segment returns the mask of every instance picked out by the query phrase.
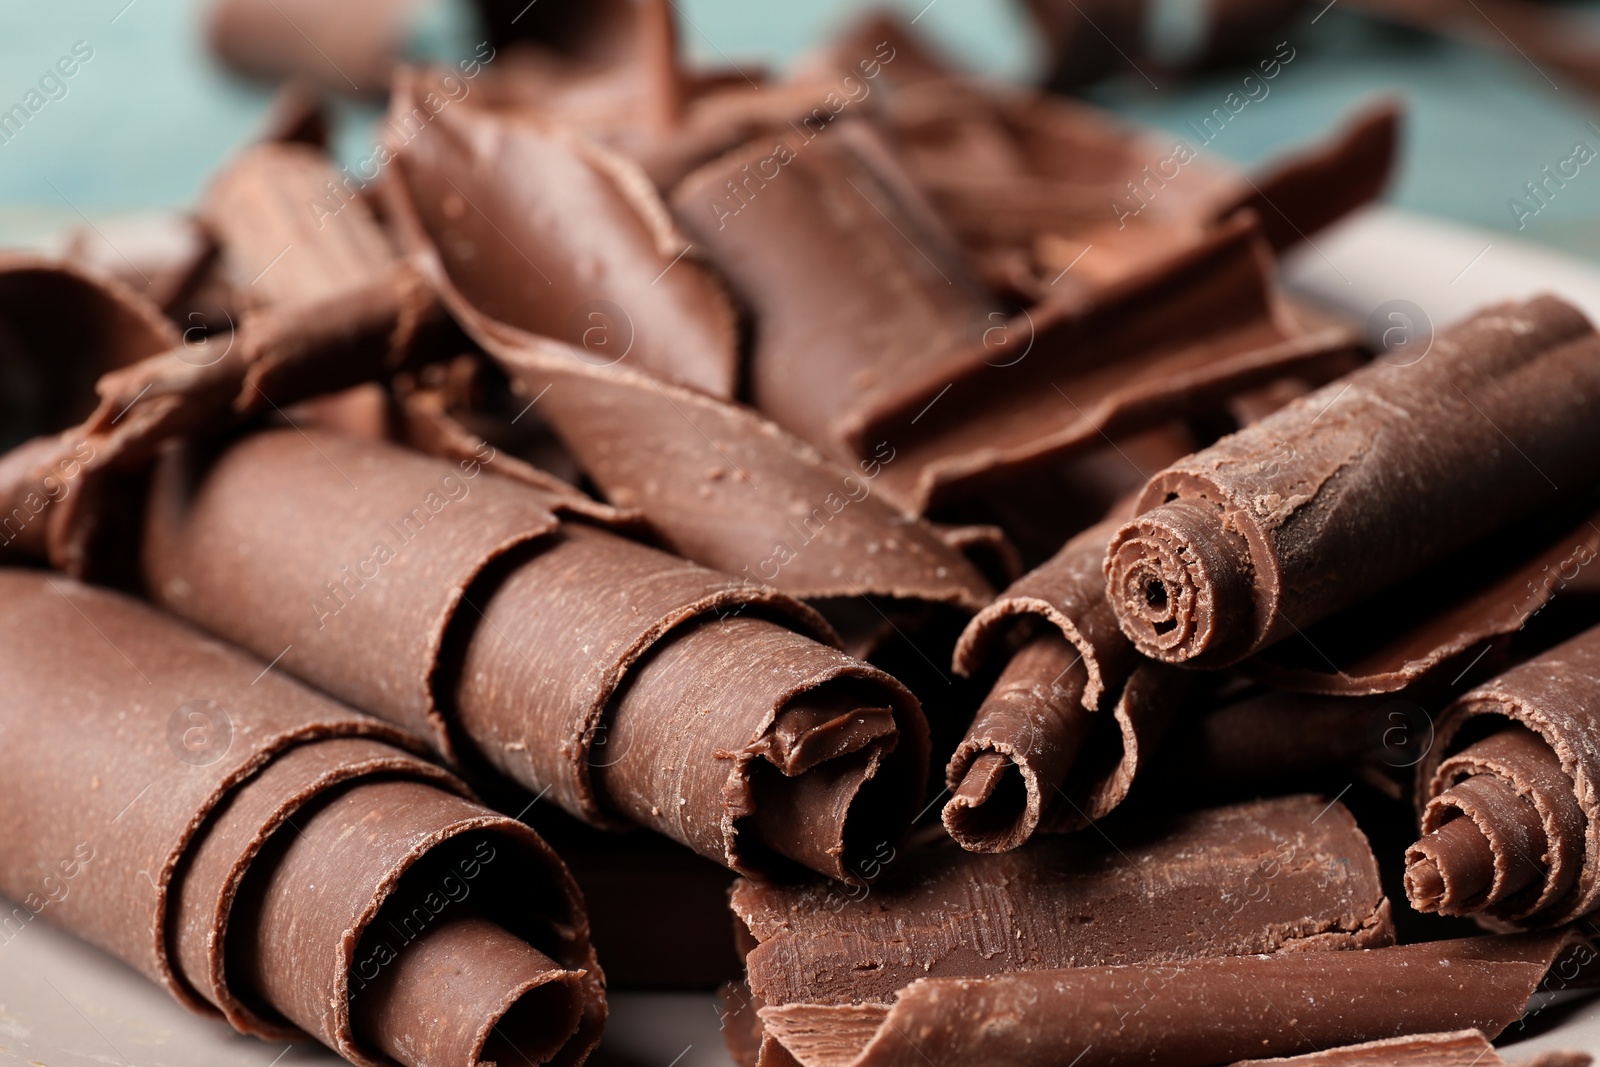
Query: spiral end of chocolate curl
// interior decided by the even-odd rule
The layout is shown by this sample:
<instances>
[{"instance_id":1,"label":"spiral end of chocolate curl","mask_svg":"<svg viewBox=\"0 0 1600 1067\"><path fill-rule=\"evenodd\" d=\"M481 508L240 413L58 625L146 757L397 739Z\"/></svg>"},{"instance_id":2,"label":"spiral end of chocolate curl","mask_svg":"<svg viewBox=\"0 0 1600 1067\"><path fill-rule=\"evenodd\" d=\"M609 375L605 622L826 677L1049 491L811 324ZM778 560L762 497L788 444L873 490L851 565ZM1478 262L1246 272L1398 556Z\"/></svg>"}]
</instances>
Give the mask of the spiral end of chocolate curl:
<instances>
[{"instance_id":1,"label":"spiral end of chocolate curl","mask_svg":"<svg viewBox=\"0 0 1600 1067\"><path fill-rule=\"evenodd\" d=\"M1107 594L1123 631L1144 655L1161 661L1207 667L1225 666L1244 658L1252 649L1255 627L1255 601L1248 545L1242 536L1224 528L1220 510L1202 502L1176 498L1144 514L1118 531L1111 541L1106 560Z\"/></svg>"},{"instance_id":2,"label":"spiral end of chocolate curl","mask_svg":"<svg viewBox=\"0 0 1600 1067\"><path fill-rule=\"evenodd\" d=\"M977 852L1006 852L1018 847L1032 836L1039 823L1041 806L1036 783L1028 783L1024 766L1001 752L985 751L973 760L942 812L942 820L948 832L965 850Z\"/></svg>"},{"instance_id":3,"label":"spiral end of chocolate curl","mask_svg":"<svg viewBox=\"0 0 1600 1067\"><path fill-rule=\"evenodd\" d=\"M1494 868L1494 856L1487 838L1469 818L1458 817L1427 836L1407 851L1404 882L1408 898L1416 909L1423 912L1457 915L1466 914L1492 884Z\"/></svg>"}]
</instances>

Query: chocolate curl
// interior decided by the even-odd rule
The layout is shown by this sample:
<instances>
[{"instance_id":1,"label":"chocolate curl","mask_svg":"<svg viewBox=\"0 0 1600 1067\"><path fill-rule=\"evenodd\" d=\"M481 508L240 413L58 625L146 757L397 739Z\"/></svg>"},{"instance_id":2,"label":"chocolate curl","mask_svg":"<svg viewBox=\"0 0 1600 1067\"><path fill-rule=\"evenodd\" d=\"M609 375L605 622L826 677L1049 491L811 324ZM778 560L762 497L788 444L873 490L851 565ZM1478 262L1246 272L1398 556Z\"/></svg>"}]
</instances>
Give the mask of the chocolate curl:
<instances>
[{"instance_id":1,"label":"chocolate curl","mask_svg":"<svg viewBox=\"0 0 1600 1067\"><path fill-rule=\"evenodd\" d=\"M1170 668L1146 662L1136 667L1110 709L1086 711L1079 698L1087 683L1079 654L1060 637L1049 633L1030 642L1009 662L947 766L947 781L953 795L941 813L944 825L957 842L971 851L1002 852L1018 847L1038 831L1064 833L1079 830L1107 815L1124 801L1149 750L1158 744L1188 694L1188 680Z\"/></svg>"},{"instance_id":2,"label":"chocolate curl","mask_svg":"<svg viewBox=\"0 0 1600 1067\"><path fill-rule=\"evenodd\" d=\"M892 440L902 460L887 472L885 489L912 510L925 511L977 493L986 481L1079 454L1100 443L1222 404L1231 394L1347 357L1354 341L1342 330L1303 331L1277 298L1270 259L1250 220L1242 219L1224 227L1196 247L1177 252L1156 267L1080 298L1071 296L1036 307L1004 325L1004 352L980 344L927 361L852 411L854 441ZM940 402L946 390L958 400Z\"/></svg>"},{"instance_id":3,"label":"chocolate curl","mask_svg":"<svg viewBox=\"0 0 1600 1067\"><path fill-rule=\"evenodd\" d=\"M1142 514L1114 537L1105 563L1110 597L1124 630L1141 652L1156 659L1208 668L1231 664L1366 597L1530 513L1563 500L1555 486L1592 482L1588 459L1600 443L1600 342L1582 313L1553 297L1494 307L1440 335L1427 355L1407 367L1381 361L1363 368L1156 475L1140 500ZM1480 506L1485 492L1494 494L1495 508Z\"/></svg>"},{"instance_id":4,"label":"chocolate curl","mask_svg":"<svg viewBox=\"0 0 1600 1067\"><path fill-rule=\"evenodd\" d=\"M570 130L520 118L505 118L463 102L430 116L423 129L397 147L406 190L457 283L469 290L481 311L523 330L572 342L593 364L606 365L627 359L647 373L723 398L734 394L738 374L737 331L732 307L721 285L693 255L648 180L635 166ZM410 72L397 80L390 126L395 129L420 108L421 76Z\"/></svg>"},{"instance_id":5,"label":"chocolate curl","mask_svg":"<svg viewBox=\"0 0 1600 1067\"><path fill-rule=\"evenodd\" d=\"M680 183L670 198L678 219L704 246L756 317L756 343L750 366L751 394L756 408L837 460L854 463L882 438L857 434L859 409L876 407L882 394L892 395L915 366L967 347L988 329L1006 320L870 124L846 119L816 133L761 137L696 171Z\"/></svg>"},{"instance_id":6,"label":"chocolate curl","mask_svg":"<svg viewBox=\"0 0 1600 1067\"><path fill-rule=\"evenodd\" d=\"M1406 893L1418 910L1473 916L1497 929L1556 925L1592 911L1600 897L1596 855L1600 855L1600 810L1594 798L1600 735L1591 708L1600 689L1600 629L1592 629L1480 686L1445 709L1435 727L1435 746L1418 769L1418 797L1424 836L1407 852Z\"/></svg>"},{"instance_id":7,"label":"chocolate curl","mask_svg":"<svg viewBox=\"0 0 1600 1067\"><path fill-rule=\"evenodd\" d=\"M407 19L413 6L401 0L362 0L330 5L311 0L217 0L208 13L207 38L212 52L225 65L241 75L272 81L301 78L334 93L379 96L388 88L391 71L399 61L406 45Z\"/></svg>"},{"instance_id":8,"label":"chocolate curl","mask_svg":"<svg viewBox=\"0 0 1600 1067\"><path fill-rule=\"evenodd\" d=\"M1346 810L1315 797L1300 796L1168 817L1120 828L1117 849L1095 834L1039 838L1018 850L997 855L966 853L941 843L901 856L885 848L879 858L878 882L851 891L822 881L786 886L740 881L732 891L732 908L754 942L745 955L749 987L767 1011L790 1004L871 1005L887 1007L904 987L921 978L980 978L1012 972L1097 967L1112 963L1171 964L1191 958L1266 953L1297 957L1343 956L1343 950L1392 944L1394 930L1367 841Z\"/></svg>"},{"instance_id":9,"label":"chocolate curl","mask_svg":"<svg viewBox=\"0 0 1600 1067\"><path fill-rule=\"evenodd\" d=\"M357 187L335 170L324 151L302 144L259 144L238 155L212 183L201 214L221 244L224 269L247 312L241 331L241 356L250 366L239 404L242 410L284 405L319 393L335 391L392 372L424 345L436 328L437 310L431 293L409 266L399 261Z\"/></svg>"},{"instance_id":10,"label":"chocolate curl","mask_svg":"<svg viewBox=\"0 0 1600 1067\"><path fill-rule=\"evenodd\" d=\"M530 398L539 398L540 413L613 505L641 512L664 542L679 554L753 584L770 584L802 599L885 597L949 604L976 612L993 593L981 574L930 526L907 518L871 491L875 482L896 460L892 447L850 470L830 464L809 447L748 410L620 366L595 367L586 351L526 332L491 315L495 282L449 259L450 224L440 203L421 194L439 178L434 160L409 148L398 159L399 181L389 189L393 216L408 246L456 319Z\"/></svg>"},{"instance_id":11,"label":"chocolate curl","mask_svg":"<svg viewBox=\"0 0 1600 1067\"><path fill-rule=\"evenodd\" d=\"M761 1008L765 1028L805 1067L885 1067L926 1063L926 1048L954 1058L991 1057L1024 1067L1047 1067L1077 1059L1078 1067L1104 1067L1134 1061L1158 1067L1200 1067L1248 1056L1294 1053L1365 1040L1436 1031L1445 1026L1474 1028L1495 1036L1517 1020L1569 939L1565 935L1527 935L1503 938L1473 938L1343 953L1301 953L1039 971L977 979L925 978L902 989L893 1005L790 1004Z\"/></svg>"},{"instance_id":12,"label":"chocolate curl","mask_svg":"<svg viewBox=\"0 0 1600 1067\"><path fill-rule=\"evenodd\" d=\"M1011 585L969 623L954 651L953 666L958 675L972 676L996 655L996 646L1021 623L1036 618L1059 630L1082 662L1085 675L1076 701L1089 711L1099 707L1108 691L1117 691L1138 663L1138 656L1118 625L1116 616L1106 599L1102 565L1106 545L1123 520L1117 514L1071 538L1052 558Z\"/></svg>"},{"instance_id":13,"label":"chocolate curl","mask_svg":"<svg viewBox=\"0 0 1600 1067\"><path fill-rule=\"evenodd\" d=\"M517 546L557 530L556 501L509 481L485 477L470 463L448 464L387 446L319 432L284 429L246 436L208 464L195 452L169 454L155 472L147 511L143 563L149 594L169 610L270 660L282 653L281 667L424 738L437 750L451 756L455 749L435 684L446 633L471 583L491 562Z\"/></svg>"},{"instance_id":14,"label":"chocolate curl","mask_svg":"<svg viewBox=\"0 0 1600 1067\"><path fill-rule=\"evenodd\" d=\"M0 891L25 904L6 920L10 937L20 916L40 915L131 964L194 1012L222 1016L242 1031L279 1039L310 1033L361 1066L449 1067L478 1061L449 1028L512 1028L553 1063L575 1063L594 1046L605 1014L603 991L577 890L559 860L533 831L468 799L462 783L413 754L412 740L126 598L34 572L0 571L0 606L9 638L0 665L5 677L7 750L18 763L0 782L7 820L0 830ZM544 962L513 990L502 972L463 972L445 989L431 977L451 967L446 934L463 920L475 921L485 951L510 951ZM382 1028L352 1024L351 1005L376 1008ZM416 937L394 940L385 923L409 921ZM380 965L368 951L374 938L394 941ZM426 900L419 917L412 908L418 889Z\"/></svg>"},{"instance_id":15,"label":"chocolate curl","mask_svg":"<svg viewBox=\"0 0 1600 1067\"><path fill-rule=\"evenodd\" d=\"M739 871L766 870L783 857L847 878L863 834L897 835L914 813L928 754L926 727L914 698L894 680L780 624L829 640L826 622L799 603L594 529L556 522L564 500L485 473L476 462L447 463L377 443L307 430L268 431L241 439L204 467L173 454L156 470L146 531L145 576L154 597L177 613L279 662L281 667L424 737L444 756L486 765L593 824L617 827L640 821Z\"/></svg>"},{"instance_id":16,"label":"chocolate curl","mask_svg":"<svg viewBox=\"0 0 1600 1067\"><path fill-rule=\"evenodd\" d=\"M1558 515L1525 522L1437 564L1371 599L1269 646L1243 664L1248 673L1279 688L1312 693L1360 695L1387 693L1459 677L1465 669L1494 671L1504 660L1508 645L1547 608L1594 595L1600 575L1591 565L1600 554L1600 515L1592 515L1567 528Z\"/></svg>"}]
</instances>

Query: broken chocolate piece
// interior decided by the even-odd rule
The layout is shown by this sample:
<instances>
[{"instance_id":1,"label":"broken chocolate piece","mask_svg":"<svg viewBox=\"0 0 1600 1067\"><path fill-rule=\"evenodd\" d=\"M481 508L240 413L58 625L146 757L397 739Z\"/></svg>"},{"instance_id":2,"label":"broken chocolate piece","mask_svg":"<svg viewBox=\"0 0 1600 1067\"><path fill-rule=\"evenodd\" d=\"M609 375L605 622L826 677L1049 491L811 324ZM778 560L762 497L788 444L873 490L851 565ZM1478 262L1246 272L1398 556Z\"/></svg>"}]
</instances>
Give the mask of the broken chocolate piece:
<instances>
[{"instance_id":1,"label":"broken chocolate piece","mask_svg":"<svg viewBox=\"0 0 1600 1067\"><path fill-rule=\"evenodd\" d=\"M1141 515L1116 534L1105 561L1110 597L1125 632L1150 657L1197 667L1227 666L1378 591L1523 516L1564 500L1556 486L1581 487L1594 481L1589 459L1600 444L1600 339L1580 312L1553 297L1488 309L1441 335L1423 357L1404 366L1382 361L1361 369L1156 475L1141 498ZM1496 507L1481 507L1484 492L1495 493Z\"/></svg>"}]
</instances>

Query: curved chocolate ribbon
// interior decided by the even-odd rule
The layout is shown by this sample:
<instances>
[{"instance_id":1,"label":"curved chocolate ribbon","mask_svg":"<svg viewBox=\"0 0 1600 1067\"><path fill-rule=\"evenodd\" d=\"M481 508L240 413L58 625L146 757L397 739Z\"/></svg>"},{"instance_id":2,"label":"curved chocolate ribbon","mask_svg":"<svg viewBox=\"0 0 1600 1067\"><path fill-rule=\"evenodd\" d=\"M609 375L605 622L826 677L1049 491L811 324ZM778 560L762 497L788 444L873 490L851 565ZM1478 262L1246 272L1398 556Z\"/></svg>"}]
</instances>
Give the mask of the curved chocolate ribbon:
<instances>
[{"instance_id":1,"label":"curved chocolate ribbon","mask_svg":"<svg viewBox=\"0 0 1600 1067\"><path fill-rule=\"evenodd\" d=\"M1600 813L1594 783L1600 775L1600 723L1593 710L1600 693L1600 627L1588 631L1474 689L1444 710L1436 724L1434 747L1418 769L1417 800L1422 812L1422 838L1407 852L1406 893L1418 910L1473 916L1498 928L1551 926L1591 912L1600 900Z\"/></svg>"},{"instance_id":2,"label":"curved chocolate ribbon","mask_svg":"<svg viewBox=\"0 0 1600 1067\"><path fill-rule=\"evenodd\" d=\"M1591 484L1588 459L1600 443L1600 339L1580 312L1553 297L1492 308L1443 333L1424 356L1406 366L1382 361L1361 369L1156 475L1143 495L1140 515L1114 537L1105 562L1111 600L1125 631L1146 656L1200 668L1232 664L1484 537L1507 523L1564 500L1557 487ZM1495 509L1478 504L1486 491L1495 494Z\"/></svg>"},{"instance_id":3,"label":"curved chocolate ribbon","mask_svg":"<svg viewBox=\"0 0 1600 1067\"><path fill-rule=\"evenodd\" d=\"M577 890L564 866L533 831L472 801L460 781L414 755L410 739L124 597L35 572L0 571L0 608L9 635L3 654L5 735L16 764L0 781L0 887L20 904L4 918L7 936L19 936L40 916L122 958L194 1011L222 1016L243 1032L275 1037L308 1033L362 1066L454 1067L491 1060L506 1044L522 1045L533 1062L576 1063L594 1047L605 1015L604 990ZM475 963L462 956L468 934Z\"/></svg>"}]
</instances>

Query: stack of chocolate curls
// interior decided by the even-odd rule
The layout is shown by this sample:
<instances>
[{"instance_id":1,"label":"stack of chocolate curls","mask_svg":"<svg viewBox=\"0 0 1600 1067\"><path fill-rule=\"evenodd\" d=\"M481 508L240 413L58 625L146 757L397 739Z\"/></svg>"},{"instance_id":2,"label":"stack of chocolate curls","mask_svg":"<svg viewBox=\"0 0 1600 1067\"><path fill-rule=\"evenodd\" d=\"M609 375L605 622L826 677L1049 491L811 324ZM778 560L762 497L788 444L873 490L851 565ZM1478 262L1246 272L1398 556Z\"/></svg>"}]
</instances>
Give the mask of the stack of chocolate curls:
<instances>
[{"instance_id":1,"label":"stack of chocolate curls","mask_svg":"<svg viewBox=\"0 0 1600 1067\"><path fill-rule=\"evenodd\" d=\"M196 210L129 255L81 236L63 257L0 256L0 486L3 724L16 769L0 786L0 891L19 903L6 930L42 916L126 959L194 1010L263 1036L311 1034L357 1064L579 1063L597 1044L608 987L722 988L727 1048L739 1063L817 1067L1010 1059L1020 1064L1499 1063L1488 1041L1525 1022L1533 996L1587 986L1600 884L1600 599L1591 564L1600 553L1600 335L1555 297L1491 308L1440 334L1422 357L1371 352L1347 326L1287 299L1274 282L1274 254L1380 192L1395 152L1397 113L1380 105L1323 144L1249 178L1195 151L1176 179L1149 175L1176 147L1065 98L977 83L890 19L858 24L787 77L682 68L668 3L568 18L455 69L396 68L373 177L336 166L315 94L286 88L261 139L224 165ZM251 69L278 69L262 36Z\"/></svg>"}]
</instances>

